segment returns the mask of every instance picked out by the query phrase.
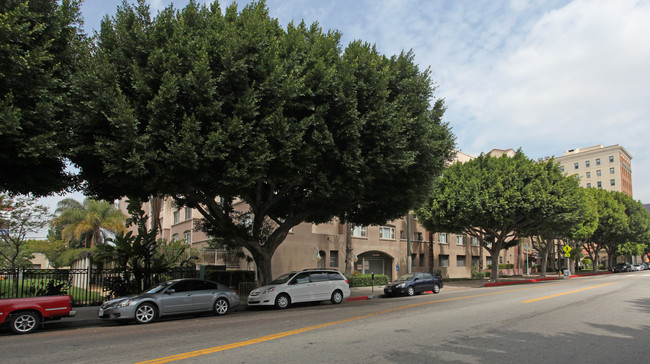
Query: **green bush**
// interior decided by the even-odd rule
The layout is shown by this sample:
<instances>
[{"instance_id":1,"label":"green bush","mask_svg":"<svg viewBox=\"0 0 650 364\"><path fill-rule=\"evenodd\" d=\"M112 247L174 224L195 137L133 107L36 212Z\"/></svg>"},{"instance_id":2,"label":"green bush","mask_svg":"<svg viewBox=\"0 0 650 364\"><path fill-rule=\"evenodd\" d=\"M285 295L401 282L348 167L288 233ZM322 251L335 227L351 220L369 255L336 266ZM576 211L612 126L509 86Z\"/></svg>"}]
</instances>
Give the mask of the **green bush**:
<instances>
[{"instance_id":1,"label":"green bush","mask_svg":"<svg viewBox=\"0 0 650 364\"><path fill-rule=\"evenodd\" d=\"M346 276L349 282L349 287L361 287L370 286L373 284L371 279L372 275L370 274L354 274L351 276ZM385 285L389 283L388 276L381 274L374 274L374 285L376 286L381 285Z\"/></svg>"},{"instance_id":2,"label":"green bush","mask_svg":"<svg viewBox=\"0 0 650 364\"><path fill-rule=\"evenodd\" d=\"M514 264L499 264L499 269L512 269L514 268Z\"/></svg>"}]
</instances>

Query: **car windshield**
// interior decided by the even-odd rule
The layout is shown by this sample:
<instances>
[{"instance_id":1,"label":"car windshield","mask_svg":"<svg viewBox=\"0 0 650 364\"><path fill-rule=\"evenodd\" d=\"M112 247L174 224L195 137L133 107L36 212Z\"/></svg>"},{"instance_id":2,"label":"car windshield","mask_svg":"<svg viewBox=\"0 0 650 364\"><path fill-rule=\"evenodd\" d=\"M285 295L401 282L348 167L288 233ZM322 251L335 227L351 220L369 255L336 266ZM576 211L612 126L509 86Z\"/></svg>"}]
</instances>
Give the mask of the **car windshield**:
<instances>
[{"instance_id":1,"label":"car windshield","mask_svg":"<svg viewBox=\"0 0 650 364\"><path fill-rule=\"evenodd\" d=\"M169 281L161 283L160 284L156 286L145 292L151 294L160 292L169 286L173 283L172 281Z\"/></svg>"},{"instance_id":2,"label":"car windshield","mask_svg":"<svg viewBox=\"0 0 650 364\"><path fill-rule=\"evenodd\" d=\"M282 284L287 282L295 273L296 272L291 272L293 273L288 273L280 276L275 279L270 283L274 284Z\"/></svg>"},{"instance_id":3,"label":"car windshield","mask_svg":"<svg viewBox=\"0 0 650 364\"><path fill-rule=\"evenodd\" d=\"M406 275L401 276L395 281L408 281L412 279L413 278L413 274L408 274Z\"/></svg>"}]
</instances>

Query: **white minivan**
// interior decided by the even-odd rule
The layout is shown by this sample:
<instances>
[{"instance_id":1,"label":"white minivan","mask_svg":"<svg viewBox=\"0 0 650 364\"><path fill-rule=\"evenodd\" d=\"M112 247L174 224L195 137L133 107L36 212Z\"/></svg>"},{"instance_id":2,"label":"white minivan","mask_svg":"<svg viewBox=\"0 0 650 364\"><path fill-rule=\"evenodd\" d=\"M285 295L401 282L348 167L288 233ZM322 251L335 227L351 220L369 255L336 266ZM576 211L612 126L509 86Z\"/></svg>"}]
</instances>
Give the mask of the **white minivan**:
<instances>
[{"instance_id":1,"label":"white minivan","mask_svg":"<svg viewBox=\"0 0 650 364\"><path fill-rule=\"evenodd\" d=\"M286 308L293 303L321 301L329 300L334 304L338 304L342 302L350 296L349 282L344 275L337 270L333 269L307 269L302 271L287 273L277 278L269 285L260 287L255 289L249 294L247 302L249 306L268 305L274 305L280 309Z\"/></svg>"}]
</instances>

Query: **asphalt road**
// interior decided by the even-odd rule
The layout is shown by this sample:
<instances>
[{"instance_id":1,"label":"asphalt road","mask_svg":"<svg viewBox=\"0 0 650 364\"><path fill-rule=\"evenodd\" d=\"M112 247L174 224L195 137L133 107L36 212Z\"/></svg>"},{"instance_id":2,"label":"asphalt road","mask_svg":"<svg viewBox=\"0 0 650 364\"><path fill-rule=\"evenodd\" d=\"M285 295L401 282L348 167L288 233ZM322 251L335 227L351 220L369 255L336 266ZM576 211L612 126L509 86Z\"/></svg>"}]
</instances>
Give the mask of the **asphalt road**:
<instances>
[{"instance_id":1,"label":"asphalt road","mask_svg":"<svg viewBox=\"0 0 650 364\"><path fill-rule=\"evenodd\" d=\"M636 272L512 286L443 290L440 294L398 298L384 298L340 304L303 305L282 311L271 309L251 309L218 317L212 316L173 318L146 325L103 323L93 326L75 327L62 323L54 323L31 335L11 335L5 328L0 333L0 363L161 363L166 362L191 363L483 363L642 363L650 357L650 272Z\"/></svg>"}]
</instances>

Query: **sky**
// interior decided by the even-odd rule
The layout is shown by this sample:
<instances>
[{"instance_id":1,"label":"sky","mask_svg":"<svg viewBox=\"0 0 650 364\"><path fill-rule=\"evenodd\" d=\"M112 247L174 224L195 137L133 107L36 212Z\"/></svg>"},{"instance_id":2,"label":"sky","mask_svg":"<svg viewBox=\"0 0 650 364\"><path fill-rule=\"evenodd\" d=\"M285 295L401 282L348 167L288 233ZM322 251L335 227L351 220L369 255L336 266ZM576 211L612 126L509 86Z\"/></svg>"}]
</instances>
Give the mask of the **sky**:
<instances>
[{"instance_id":1,"label":"sky","mask_svg":"<svg viewBox=\"0 0 650 364\"><path fill-rule=\"evenodd\" d=\"M323 29L339 30L342 34L342 48L355 39L373 43L380 52L388 56L412 49L420 69L429 69L437 88L434 97L444 99L447 107L444 120L449 123L456 138L457 149L475 156L493 149L521 148L532 159L562 155L566 150L597 145L621 145L631 154L634 199L650 204L650 0L529 1L525 0L455 1L421 0L268 0L267 5L271 14L284 28L290 22L318 22ZM87 34L98 30L102 17L114 14L121 0L86 0L81 9ZM170 5L169 0L147 0L153 14ZM173 7L182 9L189 1L176 0ZM46 200L55 207L56 196ZM221 1L222 10L232 1ZM250 2L237 1L240 8ZM77 194L72 197L82 200L83 196ZM199 4L213 1L198 0Z\"/></svg>"}]
</instances>

